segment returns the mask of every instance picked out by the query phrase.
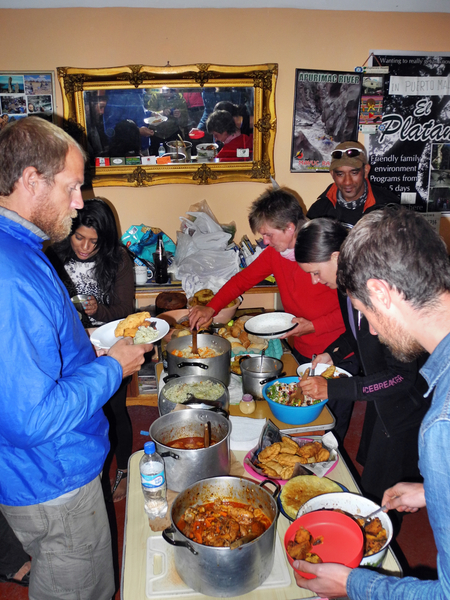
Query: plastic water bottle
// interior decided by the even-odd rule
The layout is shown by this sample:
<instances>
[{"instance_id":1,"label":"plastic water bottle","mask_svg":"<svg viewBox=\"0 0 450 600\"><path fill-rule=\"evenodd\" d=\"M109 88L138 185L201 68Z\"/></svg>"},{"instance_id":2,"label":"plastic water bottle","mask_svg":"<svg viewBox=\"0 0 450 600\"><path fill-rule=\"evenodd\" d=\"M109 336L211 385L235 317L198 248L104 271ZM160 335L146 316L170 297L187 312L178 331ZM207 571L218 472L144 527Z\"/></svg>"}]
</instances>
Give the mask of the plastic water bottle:
<instances>
[{"instance_id":1,"label":"plastic water bottle","mask_svg":"<svg viewBox=\"0 0 450 600\"><path fill-rule=\"evenodd\" d=\"M158 156L161 157L165 154L165 149L163 143L160 143L160 145L158 151Z\"/></svg>"},{"instance_id":2,"label":"plastic water bottle","mask_svg":"<svg viewBox=\"0 0 450 600\"><path fill-rule=\"evenodd\" d=\"M168 508L166 497L166 484L163 458L155 451L155 444L152 440L144 444L144 454L141 459L139 465L141 477L141 483L145 501L144 508L146 513L150 519L160 517L164 517Z\"/></svg>"}]
</instances>

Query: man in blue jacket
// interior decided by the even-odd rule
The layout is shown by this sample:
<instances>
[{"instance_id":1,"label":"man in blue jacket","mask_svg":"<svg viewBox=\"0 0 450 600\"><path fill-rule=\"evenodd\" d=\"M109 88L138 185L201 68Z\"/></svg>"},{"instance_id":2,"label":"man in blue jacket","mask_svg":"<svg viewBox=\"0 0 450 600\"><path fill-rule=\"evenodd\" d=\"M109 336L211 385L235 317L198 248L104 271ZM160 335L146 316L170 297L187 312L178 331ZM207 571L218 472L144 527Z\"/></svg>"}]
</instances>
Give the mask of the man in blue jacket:
<instances>
[{"instance_id":1,"label":"man in blue jacket","mask_svg":"<svg viewBox=\"0 0 450 600\"><path fill-rule=\"evenodd\" d=\"M395 357L406 362L413 360L425 350L431 355L421 371L429 386L428 395L434 389L432 403L422 422L419 435L419 467L425 483L400 482L385 491L382 502L390 510L414 512L426 505L438 552L437 561L438 581L423 581L410 577L400 579L362 568L353 569L337 564L312 565L304 561L294 562L295 568L317 575L316 579L306 580L296 574L297 584L325 597L347 596L352 600L389 600L438 599L450 597L450 521L447 514L450 501L450 456L448 450L450 431L450 265L445 245L439 236L418 213L403 208L387 207L363 217L351 232L342 246L338 261L338 286L349 295L355 309L361 311L370 323L371 332L387 345Z\"/></svg>"},{"instance_id":2,"label":"man in blue jacket","mask_svg":"<svg viewBox=\"0 0 450 600\"><path fill-rule=\"evenodd\" d=\"M108 600L115 593L109 525L99 478L108 449L108 424L101 407L118 388L123 378L138 370L152 345L133 346L130 338L118 341L105 356L96 356L65 288L42 250L44 239L61 240L69 234L75 210L84 206L80 190L84 175L84 152L73 139L53 124L35 116L7 125L0 134L0 370L3 379L0 400L0 509L32 560L29 595L34 600Z\"/></svg>"}]
</instances>

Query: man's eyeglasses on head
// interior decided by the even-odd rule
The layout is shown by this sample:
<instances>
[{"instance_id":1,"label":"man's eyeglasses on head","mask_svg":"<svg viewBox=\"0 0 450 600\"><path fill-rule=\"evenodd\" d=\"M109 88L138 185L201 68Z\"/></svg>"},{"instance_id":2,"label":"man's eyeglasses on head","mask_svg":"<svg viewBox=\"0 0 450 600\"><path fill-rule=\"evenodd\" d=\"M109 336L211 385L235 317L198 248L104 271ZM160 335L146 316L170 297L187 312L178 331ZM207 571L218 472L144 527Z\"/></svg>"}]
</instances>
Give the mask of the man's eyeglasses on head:
<instances>
[{"instance_id":1,"label":"man's eyeglasses on head","mask_svg":"<svg viewBox=\"0 0 450 600\"><path fill-rule=\"evenodd\" d=\"M347 148L349 149L341 150L335 150L331 153L331 157L334 159L341 159L344 154L348 156L350 158L355 158L360 156L361 154L365 159L365 152L362 150L358 148Z\"/></svg>"}]
</instances>

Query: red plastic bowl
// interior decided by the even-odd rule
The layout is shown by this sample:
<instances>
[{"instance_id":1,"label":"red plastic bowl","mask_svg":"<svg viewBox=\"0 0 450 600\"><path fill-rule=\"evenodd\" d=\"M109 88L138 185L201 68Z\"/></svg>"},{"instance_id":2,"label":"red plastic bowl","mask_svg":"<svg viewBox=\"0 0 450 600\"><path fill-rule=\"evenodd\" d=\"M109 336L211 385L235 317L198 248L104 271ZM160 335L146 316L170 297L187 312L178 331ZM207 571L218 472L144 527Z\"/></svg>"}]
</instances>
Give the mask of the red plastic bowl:
<instances>
[{"instance_id":1,"label":"red plastic bowl","mask_svg":"<svg viewBox=\"0 0 450 600\"><path fill-rule=\"evenodd\" d=\"M202 130L194 129L193 129L188 134L191 139L199 139L203 138L205 134Z\"/></svg>"},{"instance_id":2,"label":"red plastic bowl","mask_svg":"<svg viewBox=\"0 0 450 600\"><path fill-rule=\"evenodd\" d=\"M315 578L315 575L303 572L293 567L294 560L287 552L287 545L289 541L294 539L296 532L301 526L310 532L314 538L323 537L323 542L312 547L312 551L320 557L324 563L336 563L355 568L359 565L363 556L364 542L362 530L355 520L348 516L334 511L323 510L309 513L295 520L286 531L284 542L287 557L290 564L298 574L307 579Z\"/></svg>"}]
</instances>

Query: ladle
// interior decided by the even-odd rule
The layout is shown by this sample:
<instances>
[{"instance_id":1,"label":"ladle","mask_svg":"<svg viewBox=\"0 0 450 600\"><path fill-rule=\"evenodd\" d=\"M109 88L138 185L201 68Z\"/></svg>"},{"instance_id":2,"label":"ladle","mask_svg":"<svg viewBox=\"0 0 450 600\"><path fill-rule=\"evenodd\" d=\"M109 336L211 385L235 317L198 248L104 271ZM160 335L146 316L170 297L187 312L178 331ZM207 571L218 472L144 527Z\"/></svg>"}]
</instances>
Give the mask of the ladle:
<instances>
[{"instance_id":1,"label":"ladle","mask_svg":"<svg viewBox=\"0 0 450 600\"><path fill-rule=\"evenodd\" d=\"M208 420L204 425L204 446L205 448L209 448L210 444L210 423Z\"/></svg>"},{"instance_id":2,"label":"ladle","mask_svg":"<svg viewBox=\"0 0 450 600\"><path fill-rule=\"evenodd\" d=\"M264 356L265 354L265 349L262 349L261 354L260 371L259 369L260 374L262 372Z\"/></svg>"},{"instance_id":3,"label":"ladle","mask_svg":"<svg viewBox=\"0 0 450 600\"><path fill-rule=\"evenodd\" d=\"M251 533L236 540L230 544L230 550L233 550L238 548L244 544L248 543L252 541L257 538L260 534Z\"/></svg>"},{"instance_id":4,"label":"ladle","mask_svg":"<svg viewBox=\"0 0 450 600\"><path fill-rule=\"evenodd\" d=\"M197 333L199 332L195 328L191 330L192 336L192 354L198 354L197 341Z\"/></svg>"}]
</instances>

